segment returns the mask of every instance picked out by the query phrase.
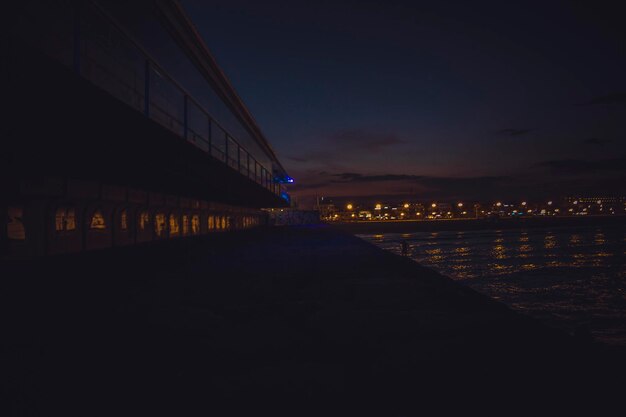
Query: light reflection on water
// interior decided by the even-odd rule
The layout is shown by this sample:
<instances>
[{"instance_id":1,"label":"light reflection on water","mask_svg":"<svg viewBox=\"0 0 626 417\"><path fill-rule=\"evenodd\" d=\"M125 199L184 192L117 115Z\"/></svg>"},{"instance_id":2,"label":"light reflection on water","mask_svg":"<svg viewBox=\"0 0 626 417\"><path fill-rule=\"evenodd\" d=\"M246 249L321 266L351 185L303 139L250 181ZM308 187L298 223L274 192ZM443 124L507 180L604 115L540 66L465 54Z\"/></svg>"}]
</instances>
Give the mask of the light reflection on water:
<instances>
[{"instance_id":1,"label":"light reflection on water","mask_svg":"<svg viewBox=\"0 0 626 417\"><path fill-rule=\"evenodd\" d=\"M410 246L410 256L417 261L506 303L515 308L542 319L549 324L571 331L579 326L589 327L596 339L615 344L626 345L626 273L625 256L626 230L624 226L603 227L561 228L517 230L491 230L456 232L428 232L403 234L361 235L361 237L387 250L400 254L400 242L406 239Z\"/></svg>"}]
</instances>

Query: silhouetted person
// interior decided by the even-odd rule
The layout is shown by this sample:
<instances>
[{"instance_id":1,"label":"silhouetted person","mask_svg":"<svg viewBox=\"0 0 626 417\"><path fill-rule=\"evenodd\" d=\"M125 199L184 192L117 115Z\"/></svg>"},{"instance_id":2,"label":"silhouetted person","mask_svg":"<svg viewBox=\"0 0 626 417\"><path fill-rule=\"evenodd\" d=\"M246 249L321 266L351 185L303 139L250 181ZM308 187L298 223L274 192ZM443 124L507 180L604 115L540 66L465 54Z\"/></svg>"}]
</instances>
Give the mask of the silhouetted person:
<instances>
[{"instance_id":1,"label":"silhouetted person","mask_svg":"<svg viewBox=\"0 0 626 417\"><path fill-rule=\"evenodd\" d=\"M402 256L408 256L409 252L409 246L407 241L405 240L404 239L401 243L401 250Z\"/></svg>"}]
</instances>

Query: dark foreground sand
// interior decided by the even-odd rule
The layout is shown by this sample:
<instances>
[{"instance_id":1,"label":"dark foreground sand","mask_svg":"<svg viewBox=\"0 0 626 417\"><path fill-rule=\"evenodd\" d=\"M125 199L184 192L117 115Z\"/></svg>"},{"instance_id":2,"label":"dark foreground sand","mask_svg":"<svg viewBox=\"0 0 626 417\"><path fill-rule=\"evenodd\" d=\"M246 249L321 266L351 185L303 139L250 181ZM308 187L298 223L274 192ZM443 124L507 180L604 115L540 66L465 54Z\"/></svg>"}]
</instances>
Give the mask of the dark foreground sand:
<instances>
[{"instance_id":1,"label":"dark foreground sand","mask_svg":"<svg viewBox=\"0 0 626 417\"><path fill-rule=\"evenodd\" d=\"M469 412L489 408L506 415L524 408L534 415L556 408L559 414L591 403L595 414L613 401L621 401L625 373L621 353L552 330L406 259L385 252L350 235L324 226L253 231L157 245L2 265L2 317L3 403L0 415L137 415L203 416L212 415L372 415L387 416L432 415L431 410Z\"/></svg>"}]
</instances>

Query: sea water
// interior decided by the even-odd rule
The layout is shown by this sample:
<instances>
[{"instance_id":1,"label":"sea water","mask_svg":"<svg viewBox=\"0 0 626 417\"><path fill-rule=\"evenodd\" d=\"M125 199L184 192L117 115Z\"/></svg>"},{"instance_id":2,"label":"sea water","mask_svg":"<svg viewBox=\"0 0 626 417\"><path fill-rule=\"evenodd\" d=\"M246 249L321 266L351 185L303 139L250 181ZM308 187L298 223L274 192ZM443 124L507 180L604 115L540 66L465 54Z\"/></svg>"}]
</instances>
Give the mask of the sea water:
<instances>
[{"instance_id":1,"label":"sea water","mask_svg":"<svg viewBox=\"0 0 626 417\"><path fill-rule=\"evenodd\" d=\"M587 328L596 340L626 347L626 226L613 226L566 228L559 227L500 230L425 232L394 234L359 235L358 236L394 253L401 254L401 242L407 241L411 258L510 306L517 310L572 333Z\"/></svg>"}]
</instances>

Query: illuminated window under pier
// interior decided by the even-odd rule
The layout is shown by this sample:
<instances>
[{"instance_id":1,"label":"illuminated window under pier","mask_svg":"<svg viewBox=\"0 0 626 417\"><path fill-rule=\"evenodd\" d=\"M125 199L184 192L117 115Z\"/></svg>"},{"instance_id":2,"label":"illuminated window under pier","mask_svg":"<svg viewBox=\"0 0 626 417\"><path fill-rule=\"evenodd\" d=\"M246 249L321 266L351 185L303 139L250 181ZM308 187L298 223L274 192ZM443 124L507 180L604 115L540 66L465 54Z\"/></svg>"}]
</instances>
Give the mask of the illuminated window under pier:
<instances>
[{"instance_id":1,"label":"illuminated window under pier","mask_svg":"<svg viewBox=\"0 0 626 417\"><path fill-rule=\"evenodd\" d=\"M11 241L26 241L26 230L25 230L23 217L24 215L22 207L10 206L7 210L7 225L6 223L7 238Z\"/></svg>"},{"instance_id":2,"label":"illuminated window under pier","mask_svg":"<svg viewBox=\"0 0 626 417\"><path fill-rule=\"evenodd\" d=\"M219 210L212 210L209 203L199 201L193 204L186 199L170 198L170 204L198 207L194 210L162 207L166 199L150 198L146 197L141 199L128 199L119 202L102 200L98 202L77 200L54 202L40 202L41 223L47 223L49 233L29 234L29 223L38 221L35 215L24 216L25 211L38 212L26 204L14 204L6 208L6 229L5 238L9 245L33 245L44 249L49 254L74 252L147 242L158 240L199 236L217 232L224 233L250 229L264 224L265 212L241 208L218 205ZM158 206L150 206L150 200Z\"/></svg>"}]
</instances>

